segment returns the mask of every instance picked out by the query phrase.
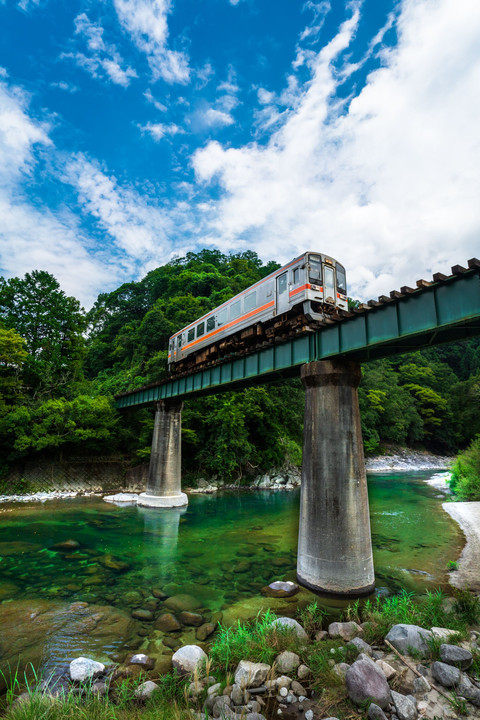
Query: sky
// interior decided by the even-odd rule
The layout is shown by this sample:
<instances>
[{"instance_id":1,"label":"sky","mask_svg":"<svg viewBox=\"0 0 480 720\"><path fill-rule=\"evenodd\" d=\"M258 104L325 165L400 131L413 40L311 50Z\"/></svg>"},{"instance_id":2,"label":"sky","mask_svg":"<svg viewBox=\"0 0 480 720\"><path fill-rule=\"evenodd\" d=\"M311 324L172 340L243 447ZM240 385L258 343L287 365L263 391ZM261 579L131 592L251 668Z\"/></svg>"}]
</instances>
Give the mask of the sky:
<instances>
[{"instance_id":1,"label":"sky","mask_svg":"<svg viewBox=\"0 0 480 720\"><path fill-rule=\"evenodd\" d=\"M255 250L263 260L287 261L309 249L332 255L346 266L350 296L365 300L393 290L480 255L480 2L474 0L85 0L0 0L0 275L21 276L35 269L50 271L63 288L89 308L100 292L107 292L184 253L208 247L227 252Z\"/></svg>"}]
</instances>

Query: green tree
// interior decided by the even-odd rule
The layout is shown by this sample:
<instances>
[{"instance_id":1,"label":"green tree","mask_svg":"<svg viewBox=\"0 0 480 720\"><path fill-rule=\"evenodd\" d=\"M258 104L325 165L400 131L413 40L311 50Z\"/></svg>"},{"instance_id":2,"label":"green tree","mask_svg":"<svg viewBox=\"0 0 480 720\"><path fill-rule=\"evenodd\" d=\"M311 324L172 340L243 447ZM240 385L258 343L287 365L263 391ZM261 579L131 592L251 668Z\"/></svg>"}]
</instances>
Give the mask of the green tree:
<instances>
[{"instance_id":1,"label":"green tree","mask_svg":"<svg viewBox=\"0 0 480 720\"><path fill-rule=\"evenodd\" d=\"M450 484L452 490L462 500L480 501L480 435L477 435L466 450L458 455L456 460L452 468L452 478Z\"/></svg>"}]
</instances>

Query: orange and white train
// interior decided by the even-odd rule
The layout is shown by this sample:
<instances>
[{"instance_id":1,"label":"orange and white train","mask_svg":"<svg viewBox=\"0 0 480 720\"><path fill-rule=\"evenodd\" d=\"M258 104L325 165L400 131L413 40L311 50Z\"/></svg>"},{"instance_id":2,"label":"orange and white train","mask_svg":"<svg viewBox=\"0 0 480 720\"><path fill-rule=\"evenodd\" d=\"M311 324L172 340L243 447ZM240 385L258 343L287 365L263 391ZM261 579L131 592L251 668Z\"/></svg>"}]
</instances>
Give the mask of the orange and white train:
<instances>
[{"instance_id":1,"label":"orange and white train","mask_svg":"<svg viewBox=\"0 0 480 720\"><path fill-rule=\"evenodd\" d=\"M272 328L281 328L282 321L290 327L295 327L294 321L300 318L304 321L319 321L339 310L348 311L346 276L344 267L334 259L318 252L306 252L177 332L169 339L168 362L170 370L184 369L197 363L213 360L238 343L248 344L252 338L261 338L264 334L272 336Z\"/></svg>"}]
</instances>

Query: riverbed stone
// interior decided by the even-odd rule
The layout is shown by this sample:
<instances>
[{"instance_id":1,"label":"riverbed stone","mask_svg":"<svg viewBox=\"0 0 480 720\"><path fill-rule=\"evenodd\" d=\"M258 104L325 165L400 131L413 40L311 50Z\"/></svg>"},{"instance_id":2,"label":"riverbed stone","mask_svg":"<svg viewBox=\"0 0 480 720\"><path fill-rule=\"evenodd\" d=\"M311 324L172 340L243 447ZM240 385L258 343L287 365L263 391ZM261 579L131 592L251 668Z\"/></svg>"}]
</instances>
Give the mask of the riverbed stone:
<instances>
[{"instance_id":1,"label":"riverbed stone","mask_svg":"<svg viewBox=\"0 0 480 720\"><path fill-rule=\"evenodd\" d=\"M442 662L436 660L431 667L432 675L441 685L448 688L457 686L461 680L461 672L457 668Z\"/></svg>"},{"instance_id":2,"label":"riverbed stone","mask_svg":"<svg viewBox=\"0 0 480 720\"><path fill-rule=\"evenodd\" d=\"M387 679L388 680L392 679L397 673L396 669L390 665L390 664L383 660L376 660L375 662L382 671Z\"/></svg>"},{"instance_id":3,"label":"riverbed stone","mask_svg":"<svg viewBox=\"0 0 480 720\"><path fill-rule=\"evenodd\" d=\"M361 627L355 622L351 621L349 622L334 622L329 624L328 629L328 633L331 638L340 638L346 641L351 641L354 637L363 632Z\"/></svg>"},{"instance_id":4,"label":"riverbed stone","mask_svg":"<svg viewBox=\"0 0 480 720\"><path fill-rule=\"evenodd\" d=\"M381 708L375 703L371 703L368 709L368 720L387 720L387 717Z\"/></svg>"},{"instance_id":5,"label":"riverbed stone","mask_svg":"<svg viewBox=\"0 0 480 720\"><path fill-rule=\"evenodd\" d=\"M175 652L172 658L172 666L182 675L193 674L196 669L199 673L207 659L206 653L197 645L185 645Z\"/></svg>"},{"instance_id":6,"label":"riverbed stone","mask_svg":"<svg viewBox=\"0 0 480 720\"><path fill-rule=\"evenodd\" d=\"M137 665L141 667L146 671L154 669L155 663L155 659L143 653L137 653L128 658L126 662L127 665Z\"/></svg>"},{"instance_id":7,"label":"riverbed stone","mask_svg":"<svg viewBox=\"0 0 480 720\"><path fill-rule=\"evenodd\" d=\"M303 664L302 664L298 667L297 672L297 676L299 680L303 680L307 678L312 675L312 671L311 670L307 665Z\"/></svg>"},{"instance_id":8,"label":"riverbed stone","mask_svg":"<svg viewBox=\"0 0 480 720\"><path fill-rule=\"evenodd\" d=\"M201 607L202 603L191 595L181 593L167 598L164 605L174 612L180 612L184 611L193 612Z\"/></svg>"},{"instance_id":9,"label":"riverbed stone","mask_svg":"<svg viewBox=\"0 0 480 720\"><path fill-rule=\"evenodd\" d=\"M432 636L431 632L415 625L407 624L397 624L392 627L385 638L400 652L407 655L412 650L423 657L428 657L430 652L429 648L428 641Z\"/></svg>"},{"instance_id":10,"label":"riverbed stone","mask_svg":"<svg viewBox=\"0 0 480 720\"><path fill-rule=\"evenodd\" d=\"M286 597L290 597L294 595L299 592L299 586L295 583L291 581L272 581L264 590L267 595L271 597L275 597L279 598Z\"/></svg>"},{"instance_id":11,"label":"riverbed stone","mask_svg":"<svg viewBox=\"0 0 480 720\"><path fill-rule=\"evenodd\" d=\"M63 551L70 552L79 548L80 548L80 543L73 539L69 539L62 541L53 545L53 549Z\"/></svg>"},{"instance_id":12,"label":"riverbed stone","mask_svg":"<svg viewBox=\"0 0 480 720\"><path fill-rule=\"evenodd\" d=\"M344 679L348 670L350 666L349 664L342 662L334 665L332 669L335 674L337 675L342 679Z\"/></svg>"},{"instance_id":13,"label":"riverbed stone","mask_svg":"<svg viewBox=\"0 0 480 720\"><path fill-rule=\"evenodd\" d=\"M442 662L464 669L468 669L471 665L473 661L473 656L469 651L459 646L446 644L441 644L439 651L440 657Z\"/></svg>"},{"instance_id":14,"label":"riverbed stone","mask_svg":"<svg viewBox=\"0 0 480 720\"><path fill-rule=\"evenodd\" d=\"M155 622L155 628L165 633L177 631L181 629L181 625L173 614L169 613L165 613L160 615Z\"/></svg>"},{"instance_id":15,"label":"riverbed stone","mask_svg":"<svg viewBox=\"0 0 480 720\"><path fill-rule=\"evenodd\" d=\"M287 628L293 630L297 638L302 641L307 642L308 640L308 636L306 632L302 626L299 622L292 618L286 617L277 617L270 625L275 626L282 628Z\"/></svg>"},{"instance_id":16,"label":"riverbed stone","mask_svg":"<svg viewBox=\"0 0 480 720\"><path fill-rule=\"evenodd\" d=\"M418 715L417 711L416 704L412 699L397 692L392 689L391 694L393 703L399 720L416 720Z\"/></svg>"},{"instance_id":17,"label":"riverbed stone","mask_svg":"<svg viewBox=\"0 0 480 720\"><path fill-rule=\"evenodd\" d=\"M288 651L284 651L277 656L275 661L278 672L289 674L299 667L300 663L300 658L296 653Z\"/></svg>"},{"instance_id":18,"label":"riverbed stone","mask_svg":"<svg viewBox=\"0 0 480 720\"><path fill-rule=\"evenodd\" d=\"M160 588L153 588L152 591L152 595L156 598L160 600L163 600L167 598L167 594Z\"/></svg>"},{"instance_id":19,"label":"riverbed stone","mask_svg":"<svg viewBox=\"0 0 480 720\"><path fill-rule=\"evenodd\" d=\"M202 642L206 640L210 635L212 635L216 628L216 624L209 622L211 623L206 623L197 628L195 635L197 640Z\"/></svg>"},{"instance_id":20,"label":"riverbed stone","mask_svg":"<svg viewBox=\"0 0 480 720\"><path fill-rule=\"evenodd\" d=\"M188 626L195 626L197 627L203 624L203 618L201 614L188 611L183 611L179 613L178 618L181 623Z\"/></svg>"},{"instance_id":21,"label":"riverbed stone","mask_svg":"<svg viewBox=\"0 0 480 720\"><path fill-rule=\"evenodd\" d=\"M347 671L345 678L349 696L355 704L360 705L368 699L372 700L383 709L387 707L390 701L390 689L388 683L384 674L378 666L370 659L361 659L354 662Z\"/></svg>"},{"instance_id":22,"label":"riverbed stone","mask_svg":"<svg viewBox=\"0 0 480 720\"><path fill-rule=\"evenodd\" d=\"M152 611L141 608L133 610L131 614L132 618L145 622L149 622L153 621L154 617Z\"/></svg>"},{"instance_id":23,"label":"riverbed stone","mask_svg":"<svg viewBox=\"0 0 480 720\"><path fill-rule=\"evenodd\" d=\"M254 687L260 687L265 680L271 668L270 665L263 663L255 663L243 660L237 666L234 677L235 684L243 688Z\"/></svg>"},{"instance_id":24,"label":"riverbed stone","mask_svg":"<svg viewBox=\"0 0 480 720\"><path fill-rule=\"evenodd\" d=\"M354 637L348 644L356 648L359 653L364 653L372 657L372 647L361 638L359 637Z\"/></svg>"},{"instance_id":25,"label":"riverbed stone","mask_svg":"<svg viewBox=\"0 0 480 720\"><path fill-rule=\"evenodd\" d=\"M92 659L83 657L79 657L71 661L69 670L71 680L75 682L84 682L88 680L93 679L101 675L105 670L105 665Z\"/></svg>"}]
</instances>

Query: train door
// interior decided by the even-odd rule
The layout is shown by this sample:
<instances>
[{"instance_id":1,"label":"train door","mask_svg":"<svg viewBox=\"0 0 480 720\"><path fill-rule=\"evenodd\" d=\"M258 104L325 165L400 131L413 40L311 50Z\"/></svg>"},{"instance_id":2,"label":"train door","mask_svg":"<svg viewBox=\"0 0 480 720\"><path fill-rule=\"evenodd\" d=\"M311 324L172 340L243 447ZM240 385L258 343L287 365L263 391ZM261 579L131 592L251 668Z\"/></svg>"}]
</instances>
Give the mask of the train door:
<instances>
[{"instance_id":1,"label":"train door","mask_svg":"<svg viewBox=\"0 0 480 720\"><path fill-rule=\"evenodd\" d=\"M335 304L336 291L335 290L335 276L333 267L324 263L324 301L331 304Z\"/></svg>"},{"instance_id":2,"label":"train door","mask_svg":"<svg viewBox=\"0 0 480 720\"><path fill-rule=\"evenodd\" d=\"M283 313L288 311L289 307L288 282L288 271L287 271L276 277L276 310L277 314Z\"/></svg>"}]
</instances>

